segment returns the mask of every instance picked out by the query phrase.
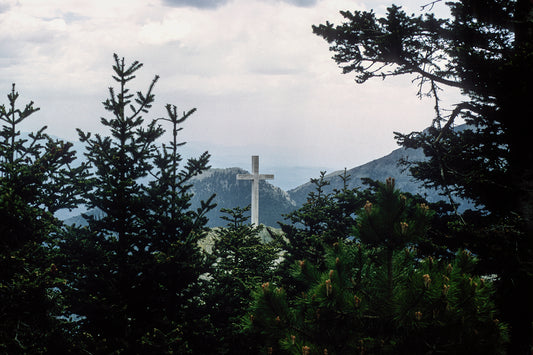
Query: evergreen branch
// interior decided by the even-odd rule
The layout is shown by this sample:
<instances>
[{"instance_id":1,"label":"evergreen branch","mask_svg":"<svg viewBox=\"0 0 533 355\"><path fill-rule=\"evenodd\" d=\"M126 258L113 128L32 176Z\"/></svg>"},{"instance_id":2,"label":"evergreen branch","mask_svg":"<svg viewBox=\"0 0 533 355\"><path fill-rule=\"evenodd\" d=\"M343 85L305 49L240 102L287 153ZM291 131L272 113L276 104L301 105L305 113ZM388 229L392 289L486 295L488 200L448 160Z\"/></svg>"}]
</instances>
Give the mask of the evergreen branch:
<instances>
[{"instance_id":1,"label":"evergreen branch","mask_svg":"<svg viewBox=\"0 0 533 355\"><path fill-rule=\"evenodd\" d=\"M466 222L460 213L459 213L457 205L454 200L452 196L449 184L446 183L447 180L445 175L444 166L443 160L441 155L437 154L435 156L437 162L439 166L439 170L445 191L445 193L448 198L449 202L453 209L455 214L459 220L462 225L466 225ZM471 106L469 103L464 103L463 102L464 106L457 105L443 128L440 129L439 135L435 140L434 145L437 145L445 132L449 130L455 119L462 109ZM432 80L432 90L435 100L435 107L436 117L434 121L440 127L440 121L442 120L440 112L439 103L439 99L436 91L436 87ZM436 152L441 150L435 149L435 153Z\"/></svg>"},{"instance_id":2,"label":"evergreen branch","mask_svg":"<svg viewBox=\"0 0 533 355\"><path fill-rule=\"evenodd\" d=\"M159 77L157 74L152 81L148 89L146 96L143 96L139 91L138 95L139 97L139 101L136 100L140 105L138 109L133 111L132 116L130 116L130 119L134 119L142 112L147 112L147 108L151 108L151 104L154 100L154 96L152 93L152 91L154 87L156 82L158 81Z\"/></svg>"},{"instance_id":3,"label":"evergreen branch","mask_svg":"<svg viewBox=\"0 0 533 355\"><path fill-rule=\"evenodd\" d=\"M421 10L425 10L427 7L428 9L426 10L431 11L432 10L435 4L443 0L434 0L427 4L423 5L421 5Z\"/></svg>"},{"instance_id":4,"label":"evergreen branch","mask_svg":"<svg viewBox=\"0 0 533 355\"><path fill-rule=\"evenodd\" d=\"M440 131L439 135L437 137L434 142L437 143L441 140L445 132L449 131L449 130L451 126L454 122L457 117L463 110L478 111L477 109L472 103L468 102L463 102L459 104L457 104L445 125L444 126Z\"/></svg>"},{"instance_id":5,"label":"evergreen branch","mask_svg":"<svg viewBox=\"0 0 533 355\"><path fill-rule=\"evenodd\" d=\"M407 62L406 60L398 59L397 64L404 66L407 70L403 73L412 72L417 73L430 80L449 86L464 89L464 84L460 82L443 78L429 72L425 70L414 64Z\"/></svg>"}]
</instances>

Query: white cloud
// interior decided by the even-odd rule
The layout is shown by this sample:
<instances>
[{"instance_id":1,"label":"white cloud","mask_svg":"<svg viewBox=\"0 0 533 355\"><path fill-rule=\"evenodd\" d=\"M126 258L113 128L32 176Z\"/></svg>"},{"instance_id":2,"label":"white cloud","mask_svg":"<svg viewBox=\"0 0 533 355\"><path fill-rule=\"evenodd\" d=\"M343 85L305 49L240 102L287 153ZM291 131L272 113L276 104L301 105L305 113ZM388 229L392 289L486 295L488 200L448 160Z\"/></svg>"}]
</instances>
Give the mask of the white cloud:
<instances>
[{"instance_id":1,"label":"white cloud","mask_svg":"<svg viewBox=\"0 0 533 355\"><path fill-rule=\"evenodd\" d=\"M339 9L383 9L388 1L355 2L351 0L239 0L195 2L196 6L186 1L98 0L94 1L28 0L23 2L0 1L0 88L4 94L9 91L12 82L43 109L38 114L55 134L74 138L76 126L91 131L100 130L99 117L104 114L100 102L105 99L111 80L112 53L116 52L128 61L139 60L146 65L133 84L135 90L145 89L155 73L162 76L156 88L157 105L154 109L154 116L163 114L163 104L174 103L184 110L194 107L199 109L183 131L184 138L210 147L237 147L247 165L252 148L264 147L269 154L277 154L276 159L336 168L350 167L387 153L395 147L392 131L420 130L429 123L432 103L418 101L408 80L375 82L356 86L351 76L343 76L332 60L327 43L312 33L310 25L340 20ZM411 0L405 3L416 11L420 1Z\"/></svg>"},{"instance_id":2,"label":"white cloud","mask_svg":"<svg viewBox=\"0 0 533 355\"><path fill-rule=\"evenodd\" d=\"M168 6L181 7L191 7L203 9L210 8L217 8L226 4L231 0L163 0L163 4ZM316 4L317 0L261 0L270 3L282 2L290 4L297 6L306 7L312 6Z\"/></svg>"},{"instance_id":3,"label":"white cloud","mask_svg":"<svg viewBox=\"0 0 533 355\"><path fill-rule=\"evenodd\" d=\"M163 0L164 4L169 6L184 7L207 8L216 8L225 4L229 0Z\"/></svg>"}]
</instances>

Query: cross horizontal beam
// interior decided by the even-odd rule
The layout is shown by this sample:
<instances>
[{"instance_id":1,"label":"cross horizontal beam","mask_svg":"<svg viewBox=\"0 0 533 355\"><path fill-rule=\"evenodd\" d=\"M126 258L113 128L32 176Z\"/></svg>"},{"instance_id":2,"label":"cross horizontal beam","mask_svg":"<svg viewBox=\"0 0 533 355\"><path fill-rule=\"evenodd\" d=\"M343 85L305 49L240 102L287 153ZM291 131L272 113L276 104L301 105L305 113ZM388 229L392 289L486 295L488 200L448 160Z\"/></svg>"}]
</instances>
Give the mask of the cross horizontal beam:
<instances>
[{"instance_id":1,"label":"cross horizontal beam","mask_svg":"<svg viewBox=\"0 0 533 355\"><path fill-rule=\"evenodd\" d=\"M254 180L256 177L256 175L250 174L237 174L237 179L240 180ZM274 175L272 174L258 174L257 177L260 180L272 180L274 179Z\"/></svg>"},{"instance_id":2,"label":"cross horizontal beam","mask_svg":"<svg viewBox=\"0 0 533 355\"><path fill-rule=\"evenodd\" d=\"M274 174L259 174L259 156L252 156L252 174L237 174L237 180L252 180L251 203L251 222L257 226L259 225L259 180L270 180L274 179Z\"/></svg>"}]
</instances>

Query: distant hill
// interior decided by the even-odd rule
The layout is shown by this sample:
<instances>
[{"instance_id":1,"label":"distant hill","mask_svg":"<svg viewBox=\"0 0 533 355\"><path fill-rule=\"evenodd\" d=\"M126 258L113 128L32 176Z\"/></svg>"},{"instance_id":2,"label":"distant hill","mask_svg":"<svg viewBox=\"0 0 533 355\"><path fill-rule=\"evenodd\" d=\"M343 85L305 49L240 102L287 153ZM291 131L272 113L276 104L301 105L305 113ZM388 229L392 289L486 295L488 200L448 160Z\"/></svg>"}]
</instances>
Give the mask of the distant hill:
<instances>
[{"instance_id":1,"label":"distant hill","mask_svg":"<svg viewBox=\"0 0 533 355\"><path fill-rule=\"evenodd\" d=\"M224 208L245 207L249 205L251 200L251 181L236 179L237 174L249 173L245 170L240 168L227 168L225 169L210 169L192 179L192 208L197 208L202 200L207 200L211 195L216 194L214 201L218 206L208 213L209 227L225 226L226 222L220 218L221 214L220 209ZM444 199L436 190L424 188L420 182L414 179L406 169L398 164L401 159L406 159L410 161L422 161L427 159L421 150L399 148L385 156L362 165L348 170L350 188L363 187L361 178L369 178L374 180L383 181L389 177L395 178L396 186L400 190L414 194L419 194L432 203ZM278 226L278 221L284 221L283 215L295 210L305 202L309 193L315 190L315 185L309 182L299 186L286 192L267 181L260 181L259 216L260 223L274 227ZM331 183L324 189L328 192L344 187L341 177L344 171L337 171L327 175L325 179ZM84 225L84 220L80 215L66 220L68 224L74 223ZM462 204L459 209L472 208L472 204L456 199ZM309 177L318 178L319 176Z\"/></svg>"},{"instance_id":2,"label":"distant hill","mask_svg":"<svg viewBox=\"0 0 533 355\"><path fill-rule=\"evenodd\" d=\"M220 209L225 208L230 209L236 207L245 207L251 204L251 181L241 180L236 179L237 174L245 174L249 172L240 168L227 168L225 169L210 169L200 175L193 178L191 182L193 184L192 191L194 194L192 201L192 207L195 208L200 205L200 201L208 199L211 195L216 194L214 201L218 206L208 214L210 227L223 226L227 223L221 219ZM283 221L282 215L294 210L297 208L296 203L290 199L288 193L266 181L260 181L259 188L259 222L269 226L277 226L277 221Z\"/></svg>"},{"instance_id":3,"label":"distant hill","mask_svg":"<svg viewBox=\"0 0 533 355\"><path fill-rule=\"evenodd\" d=\"M402 147L395 150L385 156L346 171L350 179L348 184L350 188L356 188L365 187L362 183L362 178L370 178L370 179L384 182L389 177L395 178L395 186L402 191L410 193L415 195L418 194L425 198L428 202L436 202L442 200L447 200L447 198L442 196L441 191L425 188L421 182L413 178L407 168L398 164L402 160L417 162L428 160L422 149L407 149ZM315 190L315 185L309 182L288 191L290 197L299 207L305 202L309 193ZM342 189L343 183L341 177L345 170L330 173L325 178L330 184L325 188L325 192L331 192L335 189ZM459 204L459 211L476 208L472 203L454 196L454 201ZM461 125L454 128L455 130L460 131L467 129L467 125Z\"/></svg>"},{"instance_id":4,"label":"distant hill","mask_svg":"<svg viewBox=\"0 0 533 355\"><path fill-rule=\"evenodd\" d=\"M425 155L421 149L416 150L412 149L399 148L387 155L360 166L347 170L349 177L349 188L362 187L362 178L369 178L373 180L384 181L389 177L393 177L397 188L403 191L424 196L431 202L442 199L436 190L425 189L420 182L414 179L406 169L398 164L401 159L405 159L411 161L422 161L426 159ZM315 185L309 182L288 191L291 198L299 205L304 203L309 193L315 190ZM326 175L326 179L330 184L325 189L326 192L331 192L335 189L340 189L344 186L341 177L344 172L343 170L331 173Z\"/></svg>"},{"instance_id":5,"label":"distant hill","mask_svg":"<svg viewBox=\"0 0 533 355\"><path fill-rule=\"evenodd\" d=\"M361 179L366 178L383 182L389 177L395 178L395 186L402 191L420 195L430 202L436 202L442 200L448 200L438 190L425 188L420 181L413 178L406 167L399 165L400 160L404 159L412 162L423 161L427 159L422 149L410 149L400 148L393 151L389 154L381 158L348 170L346 172L349 177L348 188L358 188L365 187ZM289 197L300 207L306 200L309 193L315 190L316 186L309 182L288 191ZM342 190L343 182L341 177L344 173L344 170L339 170L324 176L329 183L324 189L325 193L330 193L335 189ZM467 208L474 208L473 204L458 198L454 198L455 202L460 204L459 210L463 210Z\"/></svg>"},{"instance_id":6,"label":"distant hill","mask_svg":"<svg viewBox=\"0 0 533 355\"><path fill-rule=\"evenodd\" d=\"M226 169L211 169L193 179L193 207L199 206L200 200L207 200L212 194L216 194L215 200L217 207L208 214L210 227L222 226L226 223L221 218L220 208L244 207L250 204L251 194L251 181L236 180L236 175L249 172L239 168L228 168ZM347 170L347 173L350 177L349 188L363 187L362 178L368 178L384 182L389 177L395 178L396 187L402 191L423 196L430 202L436 202L444 199L437 190L425 188L421 183L413 178L405 167L399 165L399 161L403 159L414 162L427 159L422 150L399 148L385 156L360 166ZM259 216L260 223L270 226L276 227L278 221L284 221L283 216L303 205L309 194L315 190L315 185L309 182L299 186L286 192L266 181L260 181ZM344 186L341 177L344 171L337 171L327 175L326 179L330 184L325 188L325 192L331 192L335 189L340 189ZM461 200L456 200L462 204L460 209L472 208L472 205Z\"/></svg>"},{"instance_id":7,"label":"distant hill","mask_svg":"<svg viewBox=\"0 0 533 355\"><path fill-rule=\"evenodd\" d=\"M64 223L68 225L87 226L87 222L84 217L80 214L64 219ZM98 219L103 217L104 213L99 209L93 209L93 210L81 212L90 216L93 216Z\"/></svg>"},{"instance_id":8,"label":"distant hill","mask_svg":"<svg viewBox=\"0 0 533 355\"><path fill-rule=\"evenodd\" d=\"M206 201L215 193L214 203L218 205L206 215L209 219L208 226L213 227L225 226L228 223L220 217L223 215L220 211L222 208L231 209L235 207L245 207L251 204L251 181L241 180L236 179L237 174L244 174L248 173L246 170L238 168L228 168L224 169L210 169L191 179L193 185L190 192L194 195L191 201L191 209L195 209L199 207L202 200ZM260 181L259 217L260 223L274 227L278 226L277 222L283 220L283 214L289 213L297 208L295 202L291 200L288 193L266 181ZM68 226L74 224L84 226L88 224L80 214L66 219L65 222ZM102 211L92 210L87 213L98 217L102 215Z\"/></svg>"}]
</instances>

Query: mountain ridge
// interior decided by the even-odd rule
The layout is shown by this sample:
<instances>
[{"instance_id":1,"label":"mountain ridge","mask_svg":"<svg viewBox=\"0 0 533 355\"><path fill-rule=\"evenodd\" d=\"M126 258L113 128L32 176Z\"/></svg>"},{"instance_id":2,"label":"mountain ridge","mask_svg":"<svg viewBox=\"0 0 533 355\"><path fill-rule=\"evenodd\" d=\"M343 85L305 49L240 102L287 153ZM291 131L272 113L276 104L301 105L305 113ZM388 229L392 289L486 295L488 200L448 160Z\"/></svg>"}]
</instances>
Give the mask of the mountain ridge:
<instances>
[{"instance_id":1,"label":"mountain ridge","mask_svg":"<svg viewBox=\"0 0 533 355\"><path fill-rule=\"evenodd\" d=\"M207 200L215 193L213 202L218 205L206 215L209 219L208 227L218 227L226 225L226 221L221 218L223 214L220 210L238 207L243 208L251 204L251 181L237 179L237 174L249 174L247 170L237 167L228 168L211 168L192 178L191 182L192 186L190 192L192 193L191 208L195 209L200 206L201 201ZM389 177L394 177L397 188L405 192L421 195L430 202L436 202L443 199L441 192L424 187L422 183L413 178L406 167L398 165L401 160L407 160L411 162L422 161L427 159L421 149L408 149L401 147L382 157L347 170L349 188L363 188L362 178L369 178L373 180L384 181ZM260 223L274 227L284 220L284 216L302 206L311 192L315 191L316 186L310 180L308 182L286 191L268 181L260 181L259 214ZM326 194L343 188L342 176L345 170L337 170L324 176L329 185L324 188ZM84 220L81 216L65 219L66 224L72 223L83 224ZM462 209L474 207L470 204L458 199L463 205Z\"/></svg>"}]
</instances>

